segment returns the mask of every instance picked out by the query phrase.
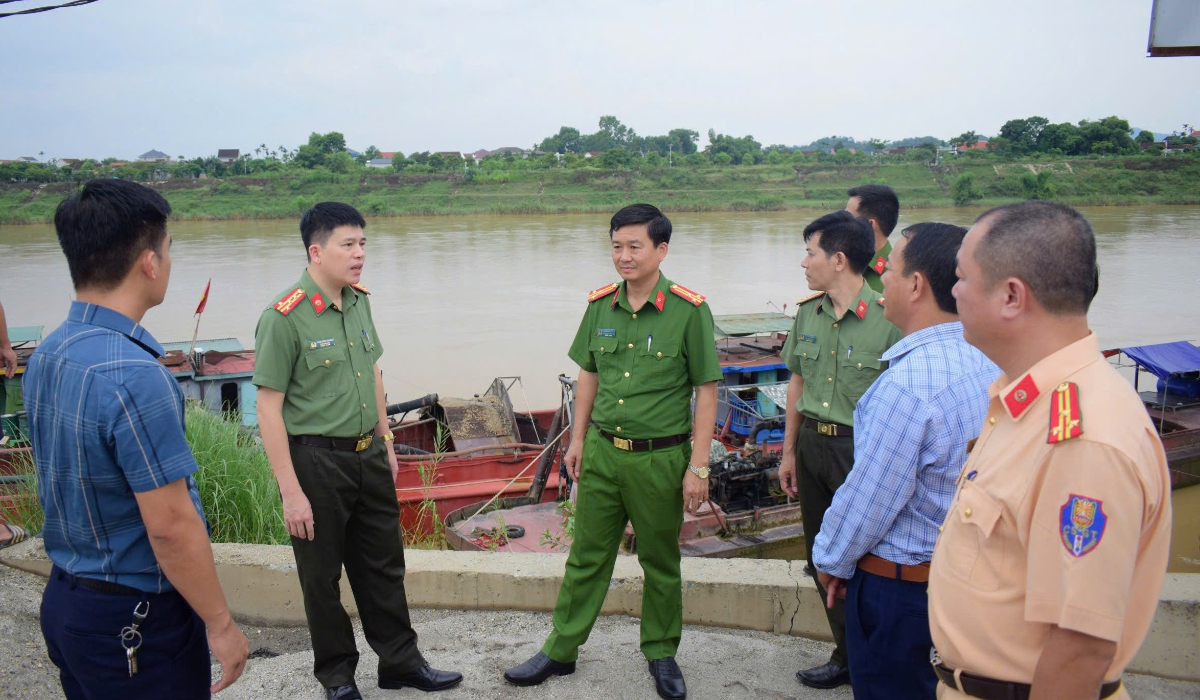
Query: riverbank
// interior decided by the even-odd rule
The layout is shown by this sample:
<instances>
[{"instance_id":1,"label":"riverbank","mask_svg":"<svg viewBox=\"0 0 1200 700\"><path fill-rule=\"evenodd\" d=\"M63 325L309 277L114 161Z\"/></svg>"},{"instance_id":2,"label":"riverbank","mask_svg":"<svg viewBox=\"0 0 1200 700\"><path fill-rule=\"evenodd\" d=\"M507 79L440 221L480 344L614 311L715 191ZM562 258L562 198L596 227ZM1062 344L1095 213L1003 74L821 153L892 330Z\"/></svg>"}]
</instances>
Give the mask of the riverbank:
<instances>
[{"instance_id":1,"label":"riverbank","mask_svg":"<svg viewBox=\"0 0 1200 700\"><path fill-rule=\"evenodd\" d=\"M988 206L1026 199L1035 193L1077 205L1200 204L1200 157L1133 157L1127 158L1040 160L1002 163L991 160L961 159L935 166L916 163L865 165L807 164L692 169L683 167L635 170L565 169L405 175L382 172L342 175L319 170L259 177L166 180L149 183L167 197L178 220L292 219L319 200L348 201L370 216L429 216L433 215L609 213L632 201L649 201L669 212L823 210L844 207L847 188L866 183L883 183L895 188L904 207L954 206L954 185L965 173L973 178L974 205ZM55 207L78 183L0 185L0 225L51 222ZM1034 184L1025 175L1049 172Z\"/></svg>"}]
</instances>

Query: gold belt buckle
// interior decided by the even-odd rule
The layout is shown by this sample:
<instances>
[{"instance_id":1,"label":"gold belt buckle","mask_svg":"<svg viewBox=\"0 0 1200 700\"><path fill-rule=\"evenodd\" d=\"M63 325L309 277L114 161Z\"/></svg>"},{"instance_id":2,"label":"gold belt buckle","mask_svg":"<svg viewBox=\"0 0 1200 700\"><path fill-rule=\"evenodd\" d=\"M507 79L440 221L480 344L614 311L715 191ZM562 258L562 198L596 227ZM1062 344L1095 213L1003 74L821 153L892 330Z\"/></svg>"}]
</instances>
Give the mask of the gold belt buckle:
<instances>
[{"instance_id":1,"label":"gold belt buckle","mask_svg":"<svg viewBox=\"0 0 1200 700\"><path fill-rule=\"evenodd\" d=\"M612 437L612 442L616 448L626 451L632 451L633 440L616 437Z\"/></svg>"},{"instance_id":2,"label":"gold belt buckle","mask_svg":"<svg viewBox=\"0 0 1200 700\"><path fill-rule=\"evenodd\" d=\"M835 430L831 424L818 422L818 433L824 435L830 436L831 435L835 435Z\"/></svg>"},{"instance_id":3,"label":"gold belt buckle","mask_svg":"<svg viewBox=\"0 0 1200 700\"><path fill-rule=\"evenodd\" d=\"M372 432L359 437L355 449L356 452L360 452L369 448L373 442L375 436Z\"/></svg>"}]
</instances>

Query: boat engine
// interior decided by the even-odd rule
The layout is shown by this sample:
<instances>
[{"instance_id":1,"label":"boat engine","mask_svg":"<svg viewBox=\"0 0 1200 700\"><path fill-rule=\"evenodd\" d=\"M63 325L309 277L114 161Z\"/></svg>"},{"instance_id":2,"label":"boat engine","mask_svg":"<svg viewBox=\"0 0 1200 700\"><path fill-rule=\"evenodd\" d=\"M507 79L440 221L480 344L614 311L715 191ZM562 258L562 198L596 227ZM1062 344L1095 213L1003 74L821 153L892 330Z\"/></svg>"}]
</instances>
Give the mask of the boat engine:
<instances>
[{"instance_id":1,"label":"boat engine","mask_svg":"<svg viewBox=\"0 0 1200 700\"><path fill-rule=\"evenodd\" d=\"M730 452L724 456L710 461L710 497L726 514L783 504L788 499L778 486L778 474L781 457L779 453L757 453L750 456L744 456L737 452Z\"/></svg>"}]
</instances>

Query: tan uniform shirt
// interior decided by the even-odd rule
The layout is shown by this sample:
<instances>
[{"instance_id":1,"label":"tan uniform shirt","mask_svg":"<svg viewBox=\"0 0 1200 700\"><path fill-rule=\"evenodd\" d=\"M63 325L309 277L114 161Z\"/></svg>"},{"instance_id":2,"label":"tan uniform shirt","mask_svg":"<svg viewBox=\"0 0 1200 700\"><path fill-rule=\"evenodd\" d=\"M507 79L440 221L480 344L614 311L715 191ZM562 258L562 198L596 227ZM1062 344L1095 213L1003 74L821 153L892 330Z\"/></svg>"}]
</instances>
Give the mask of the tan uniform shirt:
<instances>
[{"instance_id":1,"label":"tan uniform shirt","mask_svg":"<svg viewBox=\"0 0 1200 700\"><path fill-rule=\"evenodd\" d=\"M992 386L988 417L960 475L958 489L934 552L929 587L929 616L933 641L946 666L995 679L1029 683L1052 625L1117 642L1117 652L1104 680L1116 680L1142 644L1154 615L1168 560L1171 528L1170 483L1163 447L1134 388L1104 360L1094 333L1038 362L1028 373L1014 380L1002 375ZM968 697L941 684L939 698ZM1127 697L1123 688L1113 697Z\"/></svg>"}]
</instances>

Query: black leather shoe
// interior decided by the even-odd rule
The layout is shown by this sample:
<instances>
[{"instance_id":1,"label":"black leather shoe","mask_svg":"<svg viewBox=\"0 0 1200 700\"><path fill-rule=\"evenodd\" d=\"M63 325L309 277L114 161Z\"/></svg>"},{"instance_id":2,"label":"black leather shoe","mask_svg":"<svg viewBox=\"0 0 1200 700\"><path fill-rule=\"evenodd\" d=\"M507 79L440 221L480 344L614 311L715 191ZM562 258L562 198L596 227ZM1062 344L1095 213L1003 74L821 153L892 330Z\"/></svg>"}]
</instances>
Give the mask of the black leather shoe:
<instances>
[{"instance_id":1,"label":"black leather shoe","mask_svg":"<svg viewBox=\"0 0 1200 700\"><path fill-rule=\"evenodd\" d=\"M326 688L327 694L327 700L363 700L355 684L352 683L348 685Z\"/></svg>"},{"instance_id":2,"label":"black leather shoe","mask_svg":"<svg viewBox=\"0 0 1200 700\"><path fill-rule=\"evenodd\" d=\"M403 675L379 679L379 687L383 689L396 689L411 687L427 692L445 690L455 687L463 680L462 673L443 671L432 668L428 663L415 670Z\"/></svg>"},{"instance_id":3,"label":"black leather shoe","mask_svg":"<svg viewBox=\"0 0 1200 700\"><path fill-rule=\"evenodd\" d=\"M576 666L575 662L559 662L549 658L543 652L538 652L535 656L523 663L510 669L504 673L504 677L508 682L520 686L532 686L540 684L552 676L561 676L573 674Z\"/></svg>"},{"instance_id":4,"label":"black leather shoe","mask_svg":"<svg viewBox=\"0 0 1200 700\"><path fill-rule=\"evenodd\" d=\"M797 672L797 678L804 686L820 689L832 689L851 682L848 667L829 662L821 666Z\"/></svg>"},{"instance_id":5,"label":"black leather shoe","mask_svg":"<svg viewBox=\"0 0 1200 700\"><path fill-rule=\"evenodd\" d=\"M649 669L656 682L656 689L660 697L669 700L683 700L687 695L686 687L681 670L673 657L668 657L649 661Z\"/></svg>"}]
</instances>

